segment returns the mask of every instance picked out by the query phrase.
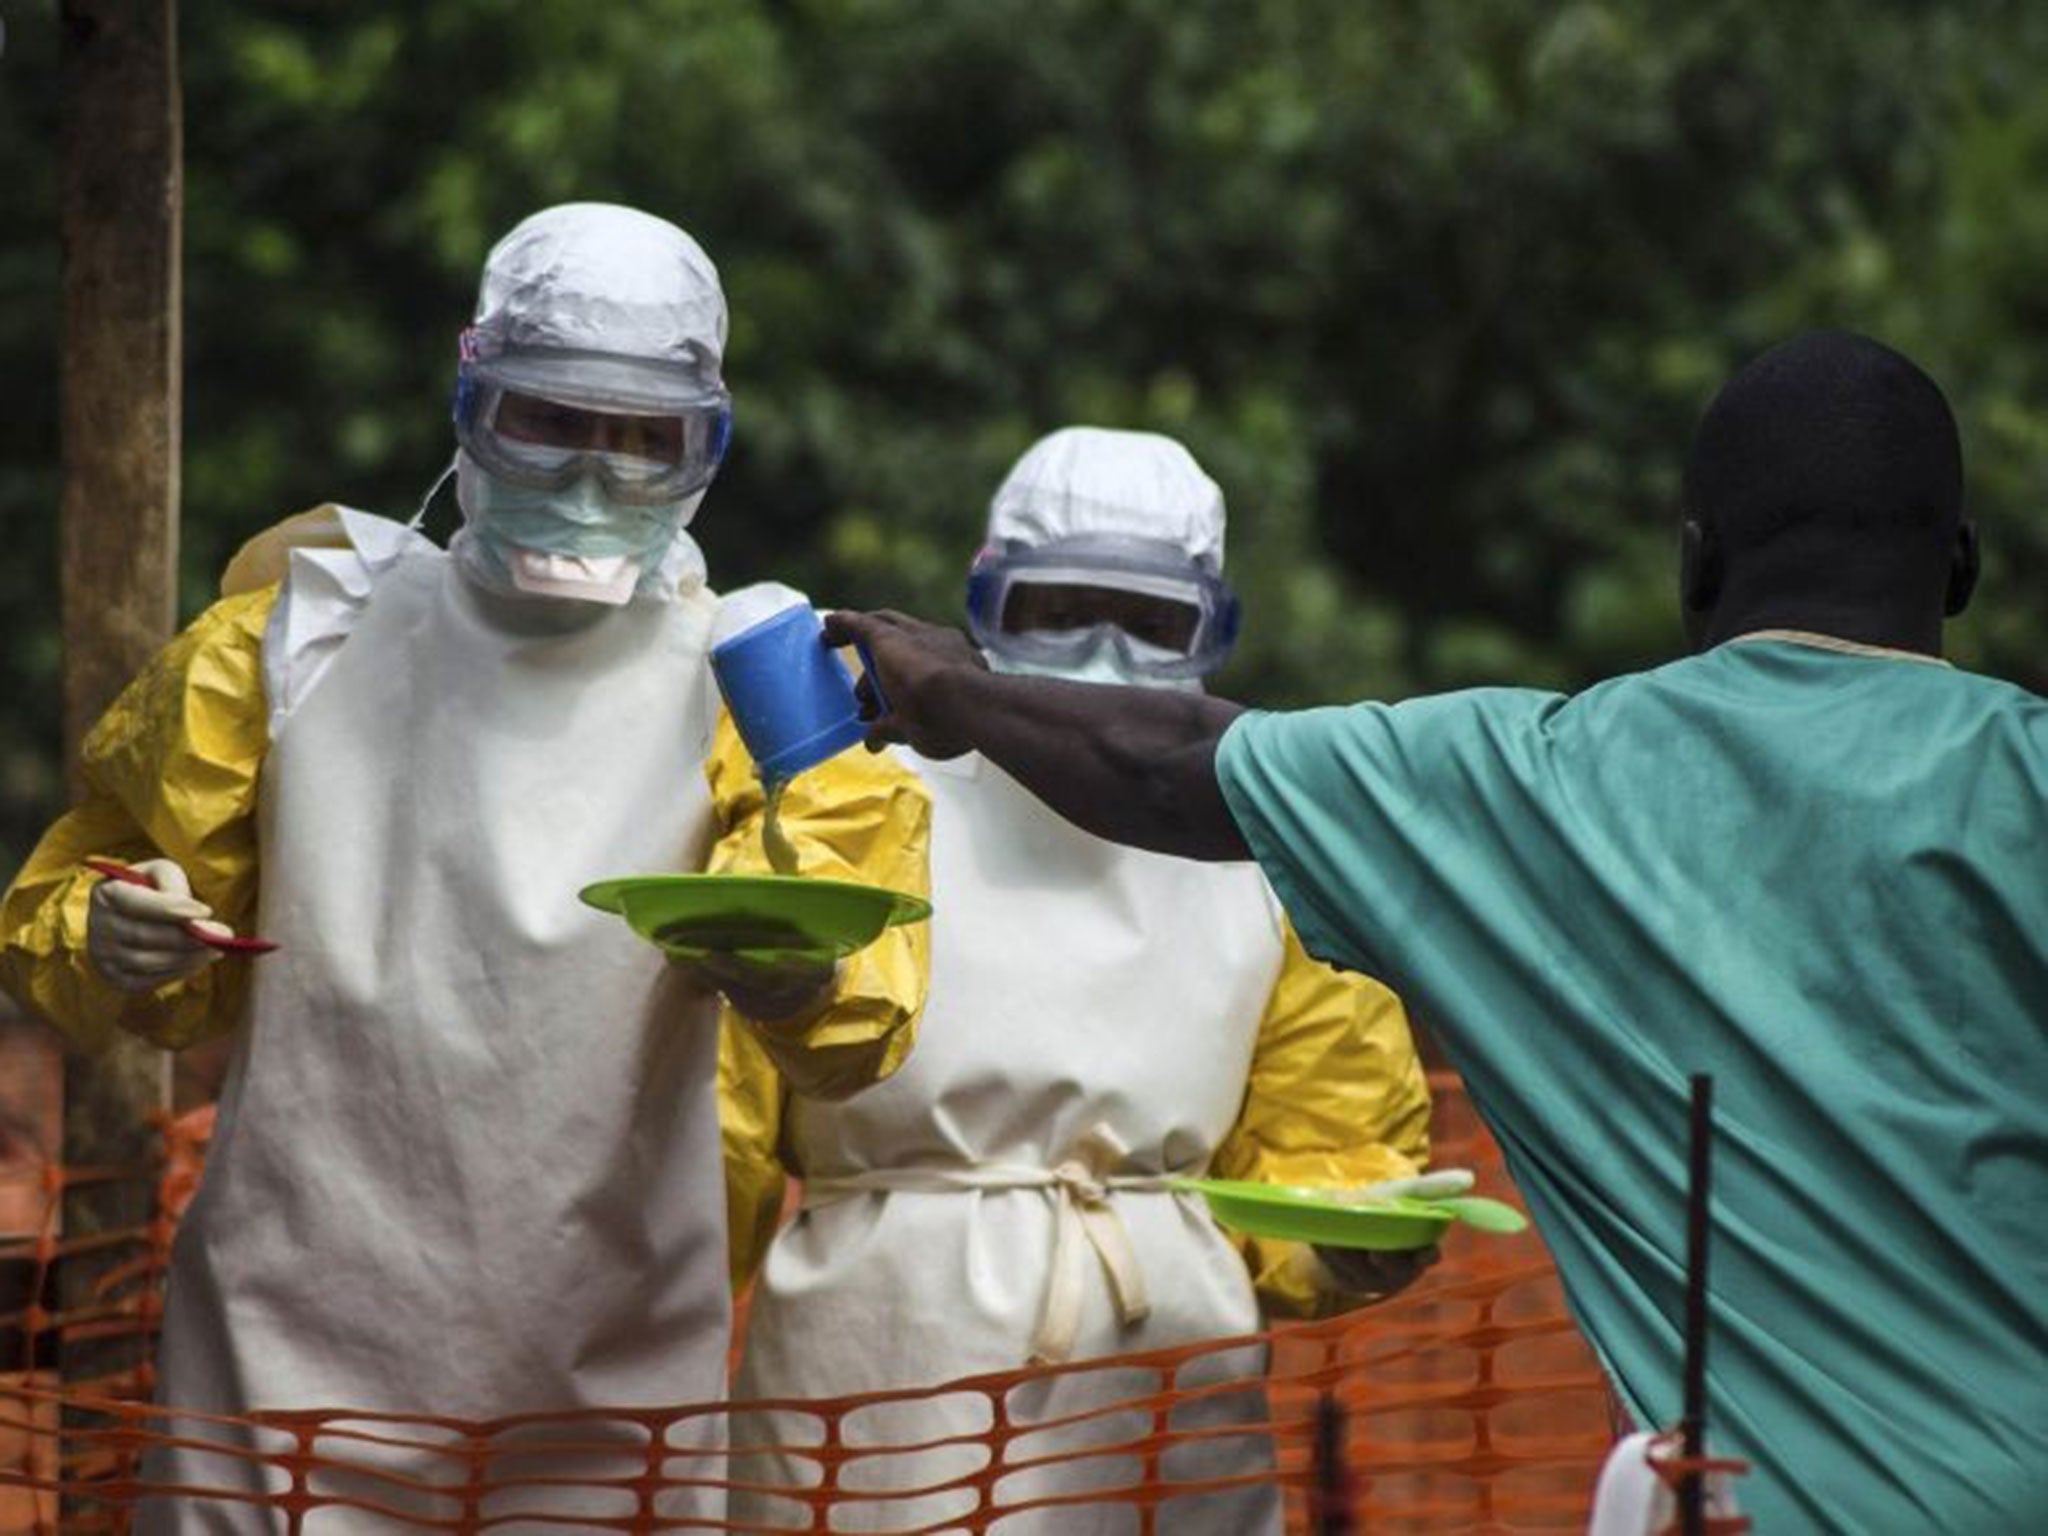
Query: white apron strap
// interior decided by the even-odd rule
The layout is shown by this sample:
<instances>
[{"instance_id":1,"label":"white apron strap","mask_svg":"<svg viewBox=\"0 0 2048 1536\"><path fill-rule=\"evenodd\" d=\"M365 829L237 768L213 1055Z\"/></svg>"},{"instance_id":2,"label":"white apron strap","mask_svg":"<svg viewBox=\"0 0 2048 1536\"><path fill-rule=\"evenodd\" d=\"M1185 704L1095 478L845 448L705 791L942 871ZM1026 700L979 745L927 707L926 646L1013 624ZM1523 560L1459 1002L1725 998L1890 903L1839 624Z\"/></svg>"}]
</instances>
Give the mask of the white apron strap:
<instances>
[{"instance_id":1,"label":"white apron strap","mask_svg":"<svg viewBox=\"0 0 2048 1536\"><path fill-rule=\"evenodd\" d=\"M1127 1326L1143 1320L1150 1310L1143 1274L1124 1224L1110 1200L1107 1170L1128 1154L1128 1148L1109 1126L1098 1122L1051 1171L1055 1195L1056 1231L1048 1288L1029 1356L1032 1364L1058 1363L1070 1358L1079 1331L1084 1299L1086 1261L1082 1243L1092 1246L1108 1278L1120 1321Z\"/></svg>"},{"instance_id":2,"label":"white apron strap","mask_svg":"<svg viewBox=\"0 0 2048 1536\"><path fill-rule=\"evenodd\" d=\"M1157 1191L1169 1188L1174 1176L1165 1174L1115 1175L1108 1171L1130 1154L1128 1147L1107 1123L1098 1123L1051 1169L999 1164L964 1167L876 1169L803 1181L804 1207L824 1206L857 1193L926 1193L1042 1187L1053 1202L1056 1226L1047 1289L1029 1352L1031 1364L1058 1363L1070 1357L1079 1333L1085 1295L1087 1250L1092 1248L1107 1277L1120 1322L1128 1326L1149 1316L1150 1302L1140 1261L1111 1196L1118 1191Z\"/></svg>"}]
</instances>

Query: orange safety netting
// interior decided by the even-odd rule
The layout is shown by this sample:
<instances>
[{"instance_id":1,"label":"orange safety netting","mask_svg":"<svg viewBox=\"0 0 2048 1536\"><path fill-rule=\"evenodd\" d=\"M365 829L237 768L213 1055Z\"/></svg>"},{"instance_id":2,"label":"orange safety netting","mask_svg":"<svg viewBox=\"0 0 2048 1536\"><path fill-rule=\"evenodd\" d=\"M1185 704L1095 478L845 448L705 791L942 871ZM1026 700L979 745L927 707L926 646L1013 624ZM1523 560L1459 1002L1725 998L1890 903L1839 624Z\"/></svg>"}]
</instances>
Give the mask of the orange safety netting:
<instances>
[{"instance_id":1,"label":"orange safety netting","mask_svg":"<svg viewBox=\"0 0 2048 1536\"><path fill-rule=\"evenodd\" d=\"M477 1421L336 1407L227 1419L150 1407L149 1353L174 1223L199 1183L210 1111L169 1124L152 1168L17 1167L0 1178L35 1182L43 1218L35 1234L0 1244L0 1283L24 1303L0 1318L0 1532L126 1528L138 1499L157 1492L263 1511L251 1528L314 1532L383 1529L482 1531L526 1525L622 1530L1158 1531L1254 1531L1283 1512L1288 1530L1512 1533L1583 1529L1597 1467L1612 1438L1608 1394L1590 1352L1569 1321L1550 1261L1533 1233L1510 1239L1453 1231L1439 1264L1402 1297L1342 1318L1139 1354L979 1376L917 1390L762 1405L718 1403ZM71 1239L56 1231L61 1194L80 1183L145 1180L153 1186L154 1216L139 1227ZM1454 1076L1436 1079L1435 1162L1477 1168L1483 1189L1507 1192L1498 1152L1472 1115ZM144 1452L171 1439L208 1447L206 1487L151 1484ZM86 1302L58 1309L51 1277L59 1263L90 1253L105 1265ZM129 1359L110 1371L104 1357L125 1341ZM90 1377L69 1368L82 1355L97 1362Z\"/></svg>"}]
</instances>

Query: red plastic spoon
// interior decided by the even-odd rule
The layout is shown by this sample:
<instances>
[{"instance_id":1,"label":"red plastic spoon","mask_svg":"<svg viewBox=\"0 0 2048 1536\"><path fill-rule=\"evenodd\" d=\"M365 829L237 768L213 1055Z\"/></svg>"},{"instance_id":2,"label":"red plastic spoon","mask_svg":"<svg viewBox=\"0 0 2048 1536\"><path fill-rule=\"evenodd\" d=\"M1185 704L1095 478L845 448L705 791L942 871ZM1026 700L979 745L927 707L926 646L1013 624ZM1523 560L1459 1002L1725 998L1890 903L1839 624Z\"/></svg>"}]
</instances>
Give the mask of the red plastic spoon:
<instances>
[{"instance_id":1,"label":"red plastic spoon","mask_svg":"<svg viewBox=\"0 0 2048 1536\"><path fill-rule=\"evenodd\" d=\"M212 948L228 953L261 954L272 952L280 947L276 942L254 936L218 935L202 929L196 921L187 921L181 925L187 935ZM88 857L83 861L86 867L108 878L124 883L156 889L153 881L139 871L118 862Z\"/></svg>"}]
</instances>

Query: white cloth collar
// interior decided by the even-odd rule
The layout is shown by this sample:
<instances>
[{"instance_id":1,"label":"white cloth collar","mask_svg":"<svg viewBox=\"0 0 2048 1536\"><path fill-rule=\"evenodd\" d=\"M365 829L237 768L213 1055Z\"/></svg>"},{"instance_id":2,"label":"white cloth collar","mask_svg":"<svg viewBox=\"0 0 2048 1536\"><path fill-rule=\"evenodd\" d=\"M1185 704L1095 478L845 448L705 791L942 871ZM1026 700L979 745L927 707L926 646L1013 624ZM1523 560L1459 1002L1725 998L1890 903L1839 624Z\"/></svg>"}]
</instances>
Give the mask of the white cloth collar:
<instances>
[{"instance_id":1,"label":"white cloth collar","mask_svg":"<svg viewBox=\"0 0 2048 1536\"><path fill-rule=\"evenodd\" d=\"M1826 634L1786 628L1773 628L1747 632L1732 638L1727 644L1764 641L1798 644L1845 654L1873 658L1899 660L1950 668L1954 665L1942 657L1903 649L1873 645Z\"/></svg>"}]
</instances>

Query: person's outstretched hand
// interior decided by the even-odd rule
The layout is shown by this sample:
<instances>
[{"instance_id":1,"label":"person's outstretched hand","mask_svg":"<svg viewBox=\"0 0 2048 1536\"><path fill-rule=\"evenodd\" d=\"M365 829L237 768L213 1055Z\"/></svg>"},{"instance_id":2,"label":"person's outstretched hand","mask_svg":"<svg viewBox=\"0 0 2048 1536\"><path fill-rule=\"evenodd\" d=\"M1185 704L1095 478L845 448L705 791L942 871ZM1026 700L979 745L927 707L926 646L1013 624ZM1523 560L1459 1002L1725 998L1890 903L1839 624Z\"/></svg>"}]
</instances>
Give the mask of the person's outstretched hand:
<instances>
[{"instance_id":1,"label":"person's outstretched hand","mask_svg":"<svg viewBox=\"0 0 2048 1536\"><path fill-rule=\"evenodd\" d=\"M960 757L974 746L963 728L963 712L946 687L947 679L987 671L982 657L964 634L950 627L930 624L893 611L863 612L841 610L824 619L824 641L832 646L859 645L870 670L856 686L864 720L870 724L866 742L871 751L901 741L929 759Z\"/></svg>"},{"instance_id":2,"label":"person's outstretched hand","mask_svg":"<svg viewBox=\"0 0 2048 1536\"><path fill-rule=\"evenodd\" d=\"M1440 1259L1438 1246L1432 1245L1422 1249L1393 1251L1352 1250L1318 1246L1312 1252L1331 1283L1327 1288L1382 1299L1392 1296L1411 1285Z\"/></svg>"},{"instance_id":3,"label":"person's outstretched hand","mask_svg":"<svg viewBox=\"0 0 2048 1536\"><path fill-rule=\"evenodd\" d=\"M785 1024L813 1017L824 1009L834 997L840 967L829 953L817 956L788 955L778 961L763 963L736 953L706 955L698 959L674 962L702 985L721 994L734 1009L752 1019L769 1024Z\"/></svg>"}]
</instances>

